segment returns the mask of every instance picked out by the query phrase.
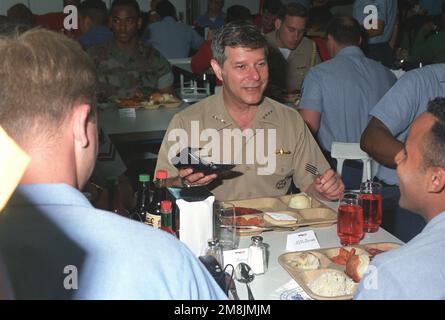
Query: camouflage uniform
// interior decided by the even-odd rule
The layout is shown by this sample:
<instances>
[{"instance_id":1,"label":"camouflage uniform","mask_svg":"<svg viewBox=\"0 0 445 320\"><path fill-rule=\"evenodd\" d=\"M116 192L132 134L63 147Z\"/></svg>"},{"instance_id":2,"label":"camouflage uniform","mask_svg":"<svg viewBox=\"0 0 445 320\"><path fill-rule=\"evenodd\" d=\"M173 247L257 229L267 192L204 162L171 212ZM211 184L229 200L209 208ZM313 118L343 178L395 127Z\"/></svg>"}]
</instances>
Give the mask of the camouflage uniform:
<instances>
[{"instance_id":1,"label":"camouflage uniform","mask_svg":"<svg viewBox=\"0 0 445 320\"><path fill-rule=\"evenodd\" d=\"M105 99L110 97L129 98L133 97L135 92L139 91L147 95L164 88L173 85L173 76L169 62L154 48L144 43L139 43L138 51L130 55L123 52L117 48L113 41L104 44L88 48L87 51L95 63L97 70L100 84L99 97Z\"/></svg>"}]
</instances>

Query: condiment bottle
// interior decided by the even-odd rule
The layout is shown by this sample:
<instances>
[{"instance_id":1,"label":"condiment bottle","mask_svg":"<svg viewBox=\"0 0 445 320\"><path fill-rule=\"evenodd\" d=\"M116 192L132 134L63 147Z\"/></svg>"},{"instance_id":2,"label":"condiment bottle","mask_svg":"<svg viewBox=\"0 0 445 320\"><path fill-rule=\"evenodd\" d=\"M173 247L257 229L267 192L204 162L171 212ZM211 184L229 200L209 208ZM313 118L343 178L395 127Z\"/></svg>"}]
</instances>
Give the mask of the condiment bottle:
<instances>
[{"instance_id":1,"label":"condiment bottle","mask_svg":"<svg viewBox=\"0 0 445 320\"><path fill-rule=\"evenodd\" d=\"M209 239L208 241L208 245L206 251L206 255L208 255L212 256L217 260L221 267L223 266L223 259L222 250L218 239Z\"/></svg>"},{"instance_id":2,"label":"condiment bottle","mask_svg":"<svg viewBox=\"0 0 445 320\"><path fill-rule=\"evenodd\" d=\"M161 230L165 231L175 236L177 234L173 231L172 226L172 202L168 200L164 200L162 201L161 202Z\"/></svg>"},{"instance_id":3,"label":"condiment bottle","mask_svg":"<svg viewBox=\"0 0 445 320\"><path fill-rule=\"evenodd\" d=\"M150 202L150 175L146 174L140 174L138 179L137 198L137 203L136 207L131 216L132 219L142 222L146 222L146 216Z\"/></svg>"},{"instance_id":4,"label":"condiment bottle","mask_svg":"<svg viewBox=\"0 0 445 320\"><path fill-rule=\"evenodd\" d=\"M254 273L258 275L263 274L267 271L267 264L266 247L263 243L263 239L260 235L251 237L252 242L248 249L248 263Z\"/></svg>"},{"instance_id":5,"label":"condiment bottle","mask_svg":"<svg viewBox=\"0 0 445 320\"><path fill-rule=\"evenodd\" d=\"M161 229L161 201L166 200L166 191L168 174L166 170L157 170L156 175L156 180L154 186L153 198L149 206L148 211L146 215L146 223L156 228Z\"/></svg>"}]
</instances>

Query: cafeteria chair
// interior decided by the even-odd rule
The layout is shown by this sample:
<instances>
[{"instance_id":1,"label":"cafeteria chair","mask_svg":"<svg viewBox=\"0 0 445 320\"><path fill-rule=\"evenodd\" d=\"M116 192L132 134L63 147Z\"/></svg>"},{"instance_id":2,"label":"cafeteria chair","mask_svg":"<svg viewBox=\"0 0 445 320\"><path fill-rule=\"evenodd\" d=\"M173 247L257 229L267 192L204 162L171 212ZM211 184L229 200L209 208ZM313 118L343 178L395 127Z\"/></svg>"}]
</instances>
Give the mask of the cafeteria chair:
<instances>
[{"instance_id":1,"label":"cafeteria chair","mask_svg":"<svg viewBox=\"0 0 445 320\"><path fill-rule=\"evenodd\" d=\"M337 159L337 172L341 175L343 167L344 160L361 160L363 163L362 182L373 179L377 172L379 164L360 148L360 143L353 143L333 142L331 148L331 157Z\"/></svg>"}]
</instances>

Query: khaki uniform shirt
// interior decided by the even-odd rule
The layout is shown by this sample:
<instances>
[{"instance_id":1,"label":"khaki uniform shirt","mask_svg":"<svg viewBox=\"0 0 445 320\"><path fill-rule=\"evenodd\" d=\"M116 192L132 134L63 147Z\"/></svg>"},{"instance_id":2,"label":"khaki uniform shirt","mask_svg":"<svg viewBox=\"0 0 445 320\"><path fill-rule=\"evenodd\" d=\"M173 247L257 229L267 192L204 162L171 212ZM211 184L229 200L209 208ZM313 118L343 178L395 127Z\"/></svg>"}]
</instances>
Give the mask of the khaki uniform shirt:
<instances>
[{"instance_id":1,"label":"khaki uniform shirt","mask_svg":"<svg viewBox=\"0 0 445 320\"><path fill-rule=\"evenodd\" d=\"M266 38L269 44L269 54L268 58L269 68L269 82L268 95L276 88L290 92L294 92L300 90L305 76L311 67L320 63L321 61L316 46L315 42L304 36L299 46L296 49L292 50L287 60L285 58L280 51L278 45L277 35L276 30L265 35Z\"/></svg>"},{"instance_id":2,"label":"khaki uniform shirt","mask_svg":"<svg viewBox=\"0 0 445 320\"><path fill-rule=\"evenodd\" d=\"M258 169L264 166L253 163L245 156L251 155L258 150L246 152L248 144L254 140L256 144L261 134L257 133L254 138L242 140L242 147L224 146L228 139L223 139L224 129L239 129L238 139L242 136L241 131L224 106L223 97L221 92L205 99L174 116L168 128L159 153L156 170L161 169L167 169L170 176L178 176L178 171L169 161L184 147L201 147L205 149L211 141L216 141L216 145L221 148L219 156L216 150L203 150L201 156L206 153L212 156L213 163L240 163L231 172L220 174L217 179L208 186L218 200L231 200L270 196L278 196L285 195L290 187L292 178L297 188L306 189L315 178L304 169L306 162L315 165L322 174L329 166L312 135L297 111L268 98L264 99L259 108L251 127L253 129L276 129L276 144L270 154L276 157L276 167L269 175L259 175ZM190 133L194 130L200 132L210 128L214 129L219 135L204 141L198 141L192 143ZM174 136L179 133L173 129L184 128L189 138L185 146L180 146ZM269 144L268 133L264 133L265 146ZM198 138L194 140L204 140L205 137ZM263 155L268 155L267 148ZM195 127L199 124L199 130ZM169 141L172 137L174 141Z\"/></svg>"},{"instance_id":3,"label":"khaki uniform shirt","mask_svg":"<svg viewBox=\"0 0 445 320\"><path fill-rule=\"evenodd\" d=\"M141 42L137 51L130 55L120 50L114 43L114 40L104 44L90 47L86 50L95 63L99 80L99 98L104 99L114 96L120 98L133 98L136 90L147 95L164 88L171 86L173 83L173 76L169 62L157 50L150 46Z\"/></svg>"}]
</instances>

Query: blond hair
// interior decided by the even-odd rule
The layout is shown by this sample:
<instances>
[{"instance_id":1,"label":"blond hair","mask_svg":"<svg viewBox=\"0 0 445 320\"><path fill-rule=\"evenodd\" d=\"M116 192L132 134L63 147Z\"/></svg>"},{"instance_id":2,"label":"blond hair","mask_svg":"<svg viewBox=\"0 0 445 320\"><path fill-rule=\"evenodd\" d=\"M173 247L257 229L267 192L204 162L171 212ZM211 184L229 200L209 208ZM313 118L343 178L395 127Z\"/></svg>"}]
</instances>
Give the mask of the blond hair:
<instances>
[{"instance_id":1,"label":"blond hair","mask_svg":"<svg viewBox=\"0 0 445 320\"><path fill-rule=\"evenodd\" d=\"M79 44L63 35L47 30L37 28L22 33L0 38L0 125L14 138L19 142L23 141L32 133L45 131L49 134L56 133L65 119L70 113L73 107L82 103L90 104L94 110L96 95L96 76L94 66L87 55L81 48Z\"/></svg>"}]
</instances>

